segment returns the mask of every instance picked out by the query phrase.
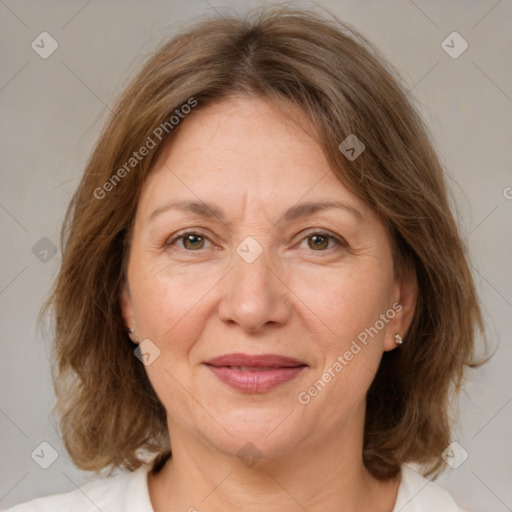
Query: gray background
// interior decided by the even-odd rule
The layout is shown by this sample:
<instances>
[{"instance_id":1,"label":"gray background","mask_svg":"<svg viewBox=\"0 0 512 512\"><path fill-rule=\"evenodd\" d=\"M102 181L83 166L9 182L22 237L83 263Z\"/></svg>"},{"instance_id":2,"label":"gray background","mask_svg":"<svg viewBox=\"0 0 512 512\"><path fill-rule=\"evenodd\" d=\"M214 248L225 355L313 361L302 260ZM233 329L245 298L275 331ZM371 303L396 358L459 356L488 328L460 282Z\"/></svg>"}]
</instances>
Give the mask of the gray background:
<instances>
[{"instance_id":1,"label":"gray background","mask_svg":"<svg viewBox=\"0 0 512 512\"><path fill-rule=\"evenodd\" d=\"M246 1L215 3L203 0L171 1L0 1L0 72L1 150L0 228L1 232L0 303L2 355L0 362L0 422L1 440L0 507L5 508L34 497L68 491L95 476L74 469L48 416L55 399L50 379L48 343L36 328L36 316L59 267L60 254L51 255L52 243L58 245L59 230L68 201L76 187L88 155L119 92L156 45L173 34L185 22L201 14L241 12L259 3ZM438 480L472 511L512 511L512 465L510 433L512 411L511 360L512 277L509 270L512 245L512 175L511 171L512 115L512 2L505 0L465 1L357 0L337 2L333 0L319 3L369 37L397 67L430 126L447 169L486 314L491 342L498 347L496 355L486 367L473 374L462 396L454 438L469 454L468 458L458 469L450 469ZM30 45L42 31L48 31L60 46L51 56L43 60ZM445 52L440 43L455 30L470 44L467 50L455 60ZM48 469L42 469L30 455L46 440L60 455ZM312 3L289 2L293 5L315 7Z\"/></svg>"}]
</instances>

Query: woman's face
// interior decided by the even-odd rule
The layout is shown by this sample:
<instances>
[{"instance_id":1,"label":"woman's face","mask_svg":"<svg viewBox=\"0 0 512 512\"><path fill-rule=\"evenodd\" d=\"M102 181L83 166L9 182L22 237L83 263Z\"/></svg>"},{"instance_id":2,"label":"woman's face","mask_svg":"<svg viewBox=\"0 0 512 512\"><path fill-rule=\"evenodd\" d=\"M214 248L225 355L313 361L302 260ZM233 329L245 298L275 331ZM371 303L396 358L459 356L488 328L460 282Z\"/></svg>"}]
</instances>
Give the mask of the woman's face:
<instances>
[{"instance_id":1,"label":"woman's face","mask_svg":"<svg viewBox=\"0 0 512 512\"><path fill-rule=\"evenodd\" d=\"M122 293L123 318L142 342L147 374L167 413L171 442L184 434L227 454L235 454L250 441L262 455L271 457L302 446L313 446L349 431L351 436L362 434L366 394L384 351L396 348L393 333L405 334L413 310L411 286L394 279L390 240L376 214L337 180L317 143L308 134L309 127L305 120L293 122L271 103L261 99L232 98L193 112L161 155L143 189L136 214L125 288ZM303 205L327 202L340 206L321 208ZM172 203L198 204L189 208L172 207Z\"/></svg>"}]
</instances>

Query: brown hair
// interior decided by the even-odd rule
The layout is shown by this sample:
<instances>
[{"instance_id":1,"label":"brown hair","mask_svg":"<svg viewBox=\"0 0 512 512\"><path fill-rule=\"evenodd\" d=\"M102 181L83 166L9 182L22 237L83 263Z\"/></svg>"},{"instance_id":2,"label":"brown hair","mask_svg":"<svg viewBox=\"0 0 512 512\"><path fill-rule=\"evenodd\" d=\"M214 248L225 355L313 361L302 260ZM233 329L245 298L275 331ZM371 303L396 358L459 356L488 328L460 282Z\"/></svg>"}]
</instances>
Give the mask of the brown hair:
<instances>
[{"instance_id":1,"label":"brown hair","mask_svg":"<svg viewBox=\"0 0 512 512\"><path fill-rule=\"evenodd\" d=\"M294 102L313 124L316 136L339 180L380 214L391 234L398 277L408 268L416 272L419 294L412 324L400 349L384 353L378 373L368 392L363 453L365 467L379 479L395 476L405 461L421 463L429 474L442 468L441 453L450 441L449 399L451 390L460 388L464 365L474 366L475 325L484 333L480 309L463 244L450 207L442 169L426 128L396 73L370 42L341 20L332 21L309 11L278 7L255 11L245 18L227 17L206 19L162 45L124 91L98 141L68 209L61 236L62 264L53 292L43 310L52 309L55 325L53 382L58 399L54 410L60 414L61 437L74 463L81 469L99 472L104 467L135 469L144 462L139 450L170 456L165 409L156 395L125 331L118 300L129 244L127 240L141 189L162 146L187 119L174 128L170 119L182 105L196 103L196 109L234 94L261 96L281 103ZM350 134L354 134L365 144L365 151L355 160L347 159L337 147ZM156 144L143 159L130 160L138 149L149 145L149 138ZM157 137L157 127L164 127L165 136Z\"/></svg>"}]
</instances>

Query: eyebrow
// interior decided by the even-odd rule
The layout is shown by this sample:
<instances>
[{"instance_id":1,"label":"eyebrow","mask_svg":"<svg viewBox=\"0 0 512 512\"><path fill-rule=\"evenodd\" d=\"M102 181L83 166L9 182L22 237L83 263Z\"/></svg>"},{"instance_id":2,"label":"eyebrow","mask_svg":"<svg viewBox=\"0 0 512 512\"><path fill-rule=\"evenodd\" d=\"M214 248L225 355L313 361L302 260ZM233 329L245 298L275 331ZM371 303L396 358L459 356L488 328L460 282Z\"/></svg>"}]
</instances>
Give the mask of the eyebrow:
<instances>
[{"instance_id":1,"label":"eyebrow","mask_svg":"<svg viewBox=\"0 0 512 512\"><path fill-rule=\"evenodd\" d=\"M366 222L365 218L358 209L351 205L340 201L318 201L316 202L306 202L294 206L285 211L281 218L286 222L291 222L300 218L308 216L320 211L332 208L342 209L350 213L360 222ZM202 217L211 218L216 217L225 222L226 217L222 210L211 204L200 201L184 200L186 201L176 201L167 203L159 207L152 212L147 220L153 221L157 216L165 212L173 209L181 211L190 212Z\"/></svg>"}]
</instances>

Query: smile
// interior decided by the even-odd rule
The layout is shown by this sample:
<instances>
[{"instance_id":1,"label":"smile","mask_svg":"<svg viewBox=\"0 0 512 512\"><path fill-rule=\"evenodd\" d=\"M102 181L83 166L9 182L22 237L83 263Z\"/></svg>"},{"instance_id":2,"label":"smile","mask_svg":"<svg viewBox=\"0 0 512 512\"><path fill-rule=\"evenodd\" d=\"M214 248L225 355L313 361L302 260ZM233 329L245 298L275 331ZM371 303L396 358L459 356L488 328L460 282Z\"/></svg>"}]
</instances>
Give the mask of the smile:
<instances>
[{"instance_id":1,"label":"smile","mask_svg":"<svg viewBox=\"0 0 512 512\"><path fill-rule=\"evenodd\" d=\"M308 366L304 363L292 358L275 355L258 355L230 354L207 361L205 365L223 382L238 391L249 393L261 393L271 390L297 377Z\"/></svg>"},{"instance_id":2,"label":"smile","mask_svg":"<svg viewBox=\"0 0 512 512\"><path fill-rule=\"evenodd\" d=\"M296 377L306 366L279 368L271 368L269 369L255 368L218 367L207 365L210 370L222 381L236 390L251 393L259 393L268 391Z\"/></svg>"}]
</instances>

